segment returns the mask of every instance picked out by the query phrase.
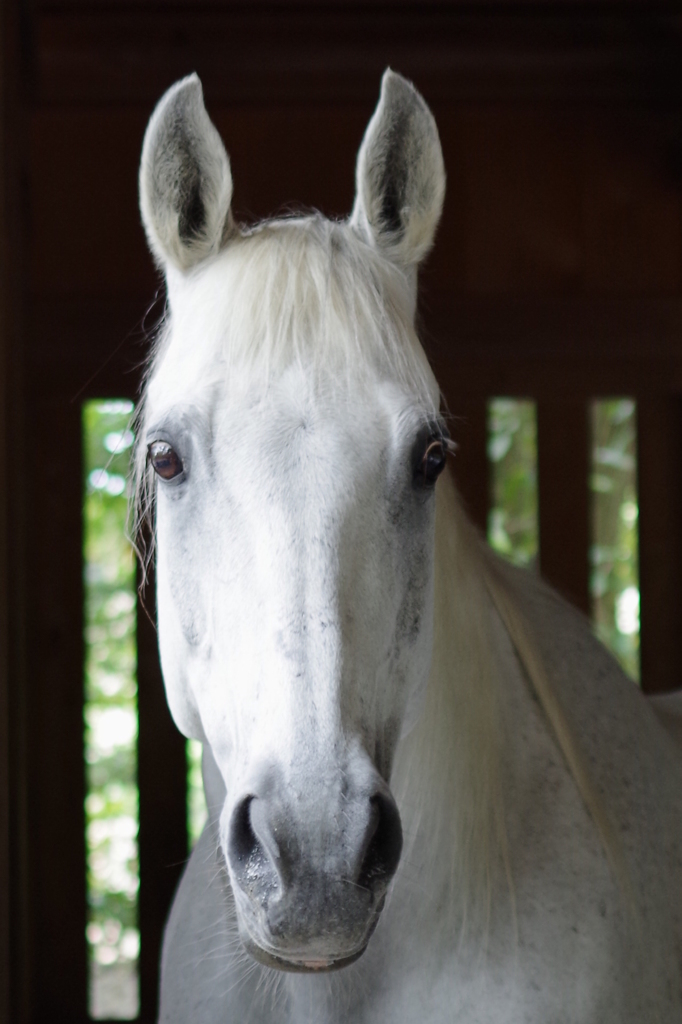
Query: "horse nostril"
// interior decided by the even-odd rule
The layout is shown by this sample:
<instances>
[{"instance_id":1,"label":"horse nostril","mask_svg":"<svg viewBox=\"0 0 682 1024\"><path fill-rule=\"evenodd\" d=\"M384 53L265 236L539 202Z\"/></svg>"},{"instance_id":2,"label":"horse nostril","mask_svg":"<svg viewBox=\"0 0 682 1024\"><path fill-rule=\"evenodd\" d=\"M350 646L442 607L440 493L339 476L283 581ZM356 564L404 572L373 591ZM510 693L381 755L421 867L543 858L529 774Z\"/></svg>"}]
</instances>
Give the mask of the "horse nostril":
<instances>
[{"instance_id":1,"label":"horse nostril","mask_svg":"<svg viewBox=\"0 0 682 1024\"><path fill-rule=\"evenodd\" d=\"M230 828L228 844L228 854L231 861L234 865L243 865L259 851L260 845L251 823L251 806L254 796L247 796L238 804L233 813Z\"/></svg>"},{"instance_id":2,"label":"horse nostril","mask_svg":"<svg viewBox=\"0 0 682 1024\"><path fill-rule=\"evenodd\" d=\"M387 883L396 871L402 850L402 830L398 810L392 798L381 793L377 793L371 799L371 816L366 835L364 853L357 878L358 883L368 888L373 888L380 882Z\"/></svg>"},{"instance_id":3,"label":"horse nostril","mask_svg":"<svg viewBox=\"0 0 682 1024\"><path fill-rule=\"evenodd\" d=\"M262 901L270 897L280 883L280 859L278 847L269 824L267 803L251 795L241 800L236 806L232 814L228 835L227 854L233 877L240 887L254 899Z\"/></svg>"}]
</instances>

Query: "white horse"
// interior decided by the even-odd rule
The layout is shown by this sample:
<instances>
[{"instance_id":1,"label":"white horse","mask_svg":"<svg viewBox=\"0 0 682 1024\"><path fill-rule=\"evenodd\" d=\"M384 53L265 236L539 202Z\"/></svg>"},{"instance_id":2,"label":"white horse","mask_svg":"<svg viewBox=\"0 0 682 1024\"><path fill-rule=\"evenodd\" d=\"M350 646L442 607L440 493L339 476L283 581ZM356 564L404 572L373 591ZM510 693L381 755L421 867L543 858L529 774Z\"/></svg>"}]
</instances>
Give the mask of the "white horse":
<instances>
[{"instance_id":1,"label":"white horse","mask_svg":"<svg viewBox=\"0 0 682 1024\"><path fill-rule=\"evenodd\" d=\"M185 870L164 936L160 1019L165 1024L332 1024L560 1024L682 1023L681 966L682 760L645 699L592 636L587 622L533 576L513 569L493 557L463 514L446 463L451 445L440 409L439 391L414 330L417 268L434 240L446 180L435 121L421 97L407 81L388 70L357 160L357 198L349 221L332 223L316 213L241 229L232 218L229 159L204 107L196 75L177 83L162 97L146 132L140 175L142 216L152 251L167 278L169 312L149 374L139 433L139 479L144 496L155 497L159 640L169 704L180 731L204 744L204 776L210 820Z\"/></svg>"}]
</instances>

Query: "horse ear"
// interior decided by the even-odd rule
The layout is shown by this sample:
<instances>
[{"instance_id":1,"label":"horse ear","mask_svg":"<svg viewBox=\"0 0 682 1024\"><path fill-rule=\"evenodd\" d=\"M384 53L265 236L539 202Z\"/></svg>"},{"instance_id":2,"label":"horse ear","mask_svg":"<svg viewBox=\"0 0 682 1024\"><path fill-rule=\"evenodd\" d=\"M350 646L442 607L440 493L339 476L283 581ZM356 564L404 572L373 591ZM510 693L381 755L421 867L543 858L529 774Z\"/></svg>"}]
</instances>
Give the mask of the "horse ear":
<instances>
[{"instance_id":1,"label":"horse ear","mask_svg":"<svg viewBox=\"0 0 682 1024\"><path fill-rule=\"evenodd\" d=\"M368 126L358 154L356 173L356 199L350 223L399 265L409 268L419 263L431 247L441 213L445 188L445 174L441 147L435 120L423 98L407 80L387 68L383 76L378 106Z\"/></svg>"},{"instance_id":2,"label":"horse ear","mask_svg":"<svg viewBox=\"0 0 682 1024\"><path fill-rule=\"evenodd\" d=\"M228 157L220 137L204 107L201 81L193 74L174 84L160 100L148 124L143 143L139 179L141 216L151 250L163 269L170 263L183 272L219 250L233 227L230 206L232 195L232 179Z\"/></svg>"}]
</instances>

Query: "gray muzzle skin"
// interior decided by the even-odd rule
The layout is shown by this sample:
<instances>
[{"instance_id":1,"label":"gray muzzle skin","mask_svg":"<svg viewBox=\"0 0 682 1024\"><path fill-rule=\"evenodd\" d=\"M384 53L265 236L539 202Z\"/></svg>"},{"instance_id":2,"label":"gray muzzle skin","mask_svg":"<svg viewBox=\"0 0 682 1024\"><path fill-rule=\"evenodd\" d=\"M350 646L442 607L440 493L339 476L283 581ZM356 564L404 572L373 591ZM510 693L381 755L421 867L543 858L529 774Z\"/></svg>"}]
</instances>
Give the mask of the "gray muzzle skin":
<instances>
[{"instance_id":1,"label":"gray muzzle skin","mask_svg":"<svg viewBox=\"0 0 682 1024\"><path fill-rule=\"evenodd\" d=\"M375 771L372 792L345 792L321 818L303 814L282 796L282 786L265 785L238 800L230 815L226 838L226 860L234 892L241 939L252 957L268 966L291 971L335 970L350 964L362 954L377 923L389 885L399 863L402 846L402 830L397 806L383 779Z\"/></svg>"}]
</instances>

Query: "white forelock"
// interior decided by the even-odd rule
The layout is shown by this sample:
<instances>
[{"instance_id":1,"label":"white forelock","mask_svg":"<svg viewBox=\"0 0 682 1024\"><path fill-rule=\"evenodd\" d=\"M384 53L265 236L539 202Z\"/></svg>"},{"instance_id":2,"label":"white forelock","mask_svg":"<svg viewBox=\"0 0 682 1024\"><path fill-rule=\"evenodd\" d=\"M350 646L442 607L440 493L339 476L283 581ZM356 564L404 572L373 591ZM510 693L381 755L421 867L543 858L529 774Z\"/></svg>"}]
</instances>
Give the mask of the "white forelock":
<instances>
[{"instance_id":1,"label":"white forelock","mask_svg":"<svg viewBox=\"0 0 682 1024\"><path fill-rule=\"evenodd\" d=\"M323 380L333 375L338 387L356 388L369 377L395 380L430 407L438 403L438 389L415 333L411 283L403 272L361 239L347 223L333 222L316 213L305 217L268 221L234 239L219 255L187 274L169 272L169 320L151 372L150 391L155 400L180 388L185 396L191 383L209 386L249 376L249 387L279 375L293 362L302 362L311 378Z\"/></svg>"}]
</instances>

